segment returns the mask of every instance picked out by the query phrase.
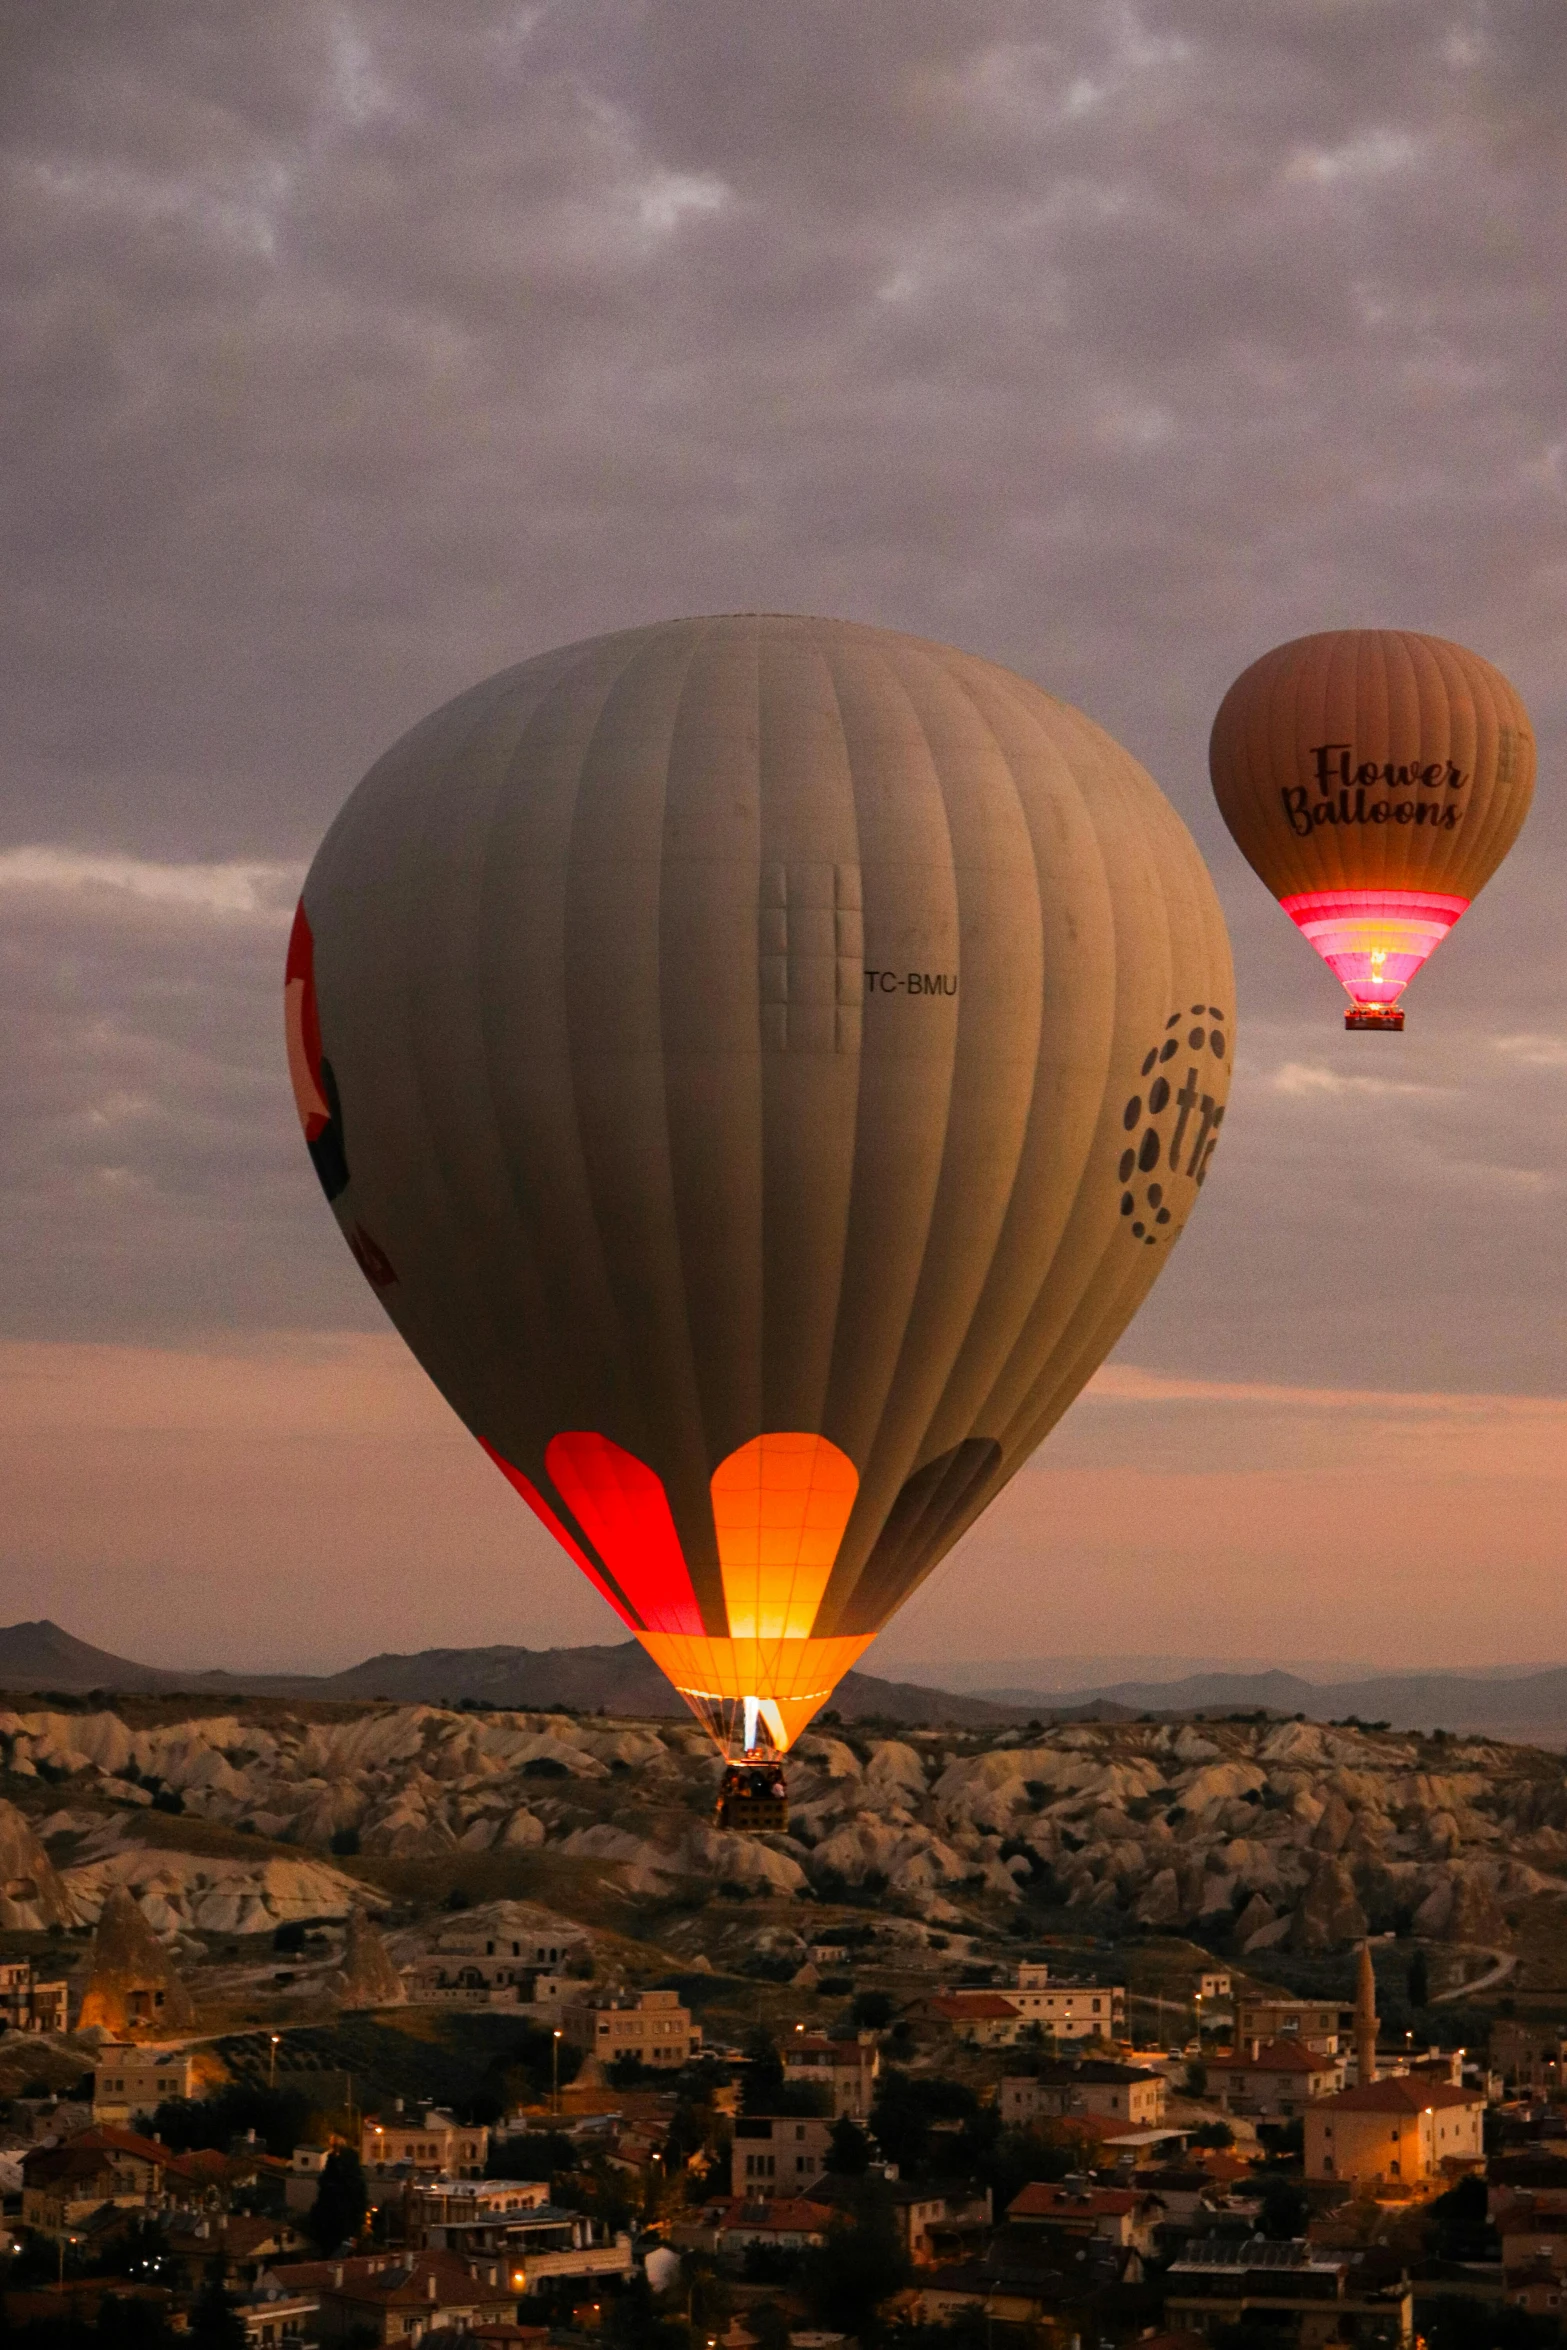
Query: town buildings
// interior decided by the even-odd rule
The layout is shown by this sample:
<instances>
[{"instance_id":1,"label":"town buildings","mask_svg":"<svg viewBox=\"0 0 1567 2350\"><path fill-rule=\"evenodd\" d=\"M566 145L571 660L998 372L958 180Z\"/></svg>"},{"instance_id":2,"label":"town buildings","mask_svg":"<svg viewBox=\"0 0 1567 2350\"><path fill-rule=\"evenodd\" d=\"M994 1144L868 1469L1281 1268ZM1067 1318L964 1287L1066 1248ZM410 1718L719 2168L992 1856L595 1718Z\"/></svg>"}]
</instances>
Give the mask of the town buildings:
<instances>
[{"instance_id":1,"label":"town buildings","mask_svg":"<svg viewBox=\"0 0 1567 2350\"><path fill-rule=\"evenodd\" d=\"M447 2111L427 2107L422 2117L366 2115L361 2127L360 2158L368 2176L378 2177L406 2166L414 2172L461 2179L482 2177L485 2168L490 2134L487 2126L458 2124Z\"/></svg>"},{"instance_id":2,"label":"town buildings","mask_svg":"<svg viewBox=\"0 0 1567 2350\"><path fill-rule=\"evenodd\" d=\"M1010 1997L999 1992L981 1989L965 1989L928 1995L911 2003L904 2013L914 2031L926 2026L939 2036L952 2034L973 2047L1013 2046L1024 2028L1021 2015Z\"/></svg>"},{"instance_id":3,"label":"town buildings","mask_svg":"<svg viewBox=\"0 0 1567 2350\"><path fill-rule=\"evenodd\" d=\"M33 2148L22 2158L22 2224L54 2240L67 2235L108 2206L128 2211L158 2208L163 2203L166 2173L177 2159L164 2145L116 2127L92 2127L60 2143Z\"/></svg>"},{"instance_id":4,"label":"town buildings","mask_svg":"<svg viewBox=\"0 0 1567 2350\"><path fill-rule=\"evenodd\" d=\"M196 2076L195 2061L186 2049L129 2043L110 2043L100 2051L93 2073L92 2120L96 2123L129 2124L136 2116L149 2116L166 2100L187 2099L192 2095Z\"/></svg>"},{"instance_id":5,"label":"town buildings","mask_svg":"<svg viewBox=\"0 0 1567 2350\"><path fill-rule=\"evenodd\" d=\"M1124 2033L1126 2010L1126 1986L1071 1982L1050 1982L1047 1965L1036 1962L1019 1963L1016 1984L1001 1986L1001 1994L1013 2005L1025 2025L1035 2025L1059 2043L1092 2039L1113 2040Z\"/></svg>"},{"instance_id":6,"label":"town buildings","mask_svg":"<svg viewBox=\"0 0 1567 2350\"><path fill-rule=\"evenodd\" d=\"M736 2117L731 2152L731 2192L737 2198L800 2194L822 2176L834 2124L823 2117L774 2116L741 2114Z\"/></svg>"},{"instance_id":7,"label":"town buildings","mask_svg":"<svg viewBox=\"0 0 1567 2350\"><path fill-rule=\"evenodd\" d=\"M1252 2319L1267 2328L1267 2337L1306 2346L1349 2341L1405 2346L1414 2342L1413 2295L1406 2276L1396 2269L1387 2279L1360 2274L1364 2265L1357 2252L1321 2247L1304 2240L1277 2242L1254 2236L1246 2239L1212 2238L1190 2242L1170 2265L1164 2309L1173 2328L1187 2326L1204 2338Z\"/></svg>"},{"instance_id":8,"label":"town buildings","mask_svg":"<svg viewBox=\"0 0 1567 2350\"><path fill-rule=\"evenodd\" d=\"M280 2262L267 2272L262 2284L283 2294L314 2298L319 2304L319 2335L323 2344L412 2345L443 2328L453 2333L515 2322L517 2292L497 2261L477 2276L461 2259L451 2253L413 2251L303 2263Z\"/></svg>"},{"instance_id":9,"label":"town buildings","mask_svg":"<svg viewBox=\"0 0 1567 2350\"><path fill-rule=\"evenodd\" d=\"M41 1979L30 1959L0 1962L0 2028L31 2033L64 2033L68 2027L68 1985L64 1979Z\"/></svg>"},{"instance_id":10,"label":"town buildings","mask_svg":"<svg viewBox=\"0 0 1567 2350\"><path fill-rule=\"evenodd\" d=\"M1110 2041L1125 2033L1125 1986L1050 1981L1046 1964L1025 1961L1017 1966L1017 1983L988 1987L960 1987L941 1989L910 2002L903 2016L917 2037L938 2038L950 2034L978 2046L1007 2046L1025 2038L1063 2045L1096 2040Z\"/></svg>"},{"instance_id":11,"label":"town buildings","mask_svg":"<svg viewBox=\"0 0 1567 2350\"><path fill-rule=\"evenodd\" d=\"M403 2216L409 2242L421 2249L459 2255L475 2273L492 2270L511 2285L514 2297L539 2290L548 2281L563 2278L608 2280L629 2275L632 2265L631 2239L574 2210L551 2204L547 2182L442 2179L425 2181L410 2189Z\"/></svg>"},{"instance_id":12,"label":"town buildings","mask_svg":"<svg viewBox=\"0 0 1567 2350\"><path fill-rule=\"evenodd\" d=\"M1012 2227L1027 2226L1055 2232L1068 2239L1098 2237L1120 2246L1134 2246L1144 2254L1152 2249L1154 2230L1167 2209L1160 2196L1145 2189L1112 2187L1091 2181L1038 2182L1025 2187L1008 2206L1007 2219Z\"/></svg>"},{"instance_id":13,"label":"town buildings","mask_svg":"<svg viewBox=\"0 0 1567 2350\"><path fill-rule=\"evenodd\" d=\"M405 1972L406 1993L413 2003L465 2007L525 2007L537 2021L555 2023L578 1986L568 1980L567 1968L581 1968L589 1950L587 1939L559 1922L545 1928L480 1931L457 1927L444 1930L434 1948Z\"/></svg>"},{"instance_id":14,"label":"town buildings","mask_svg":"<svg viewBox=\"0 0 1567 2350\"><path fill-rule=\"evenodd\" d=\"M1315 2052L1297 2039L1248 2044L1235 2054L1217 2056L1209 2061L1207 2094L1227 2112L1257 2118L1286 2120L1298 2117L1313 2100L1332 2094L1344 2086L1344 2067L1340 2057Z\"/></svg>"},{"instance_id":15,"label":"town buildings","mask_svg":"<svg viewBox=\"0 0 1567 2350\"><path fill-rule=\"evenodd\" d=\"M525 2009L533 2020L554 2024L571 1993L566 1979L552 1972L526 1968L509 1958L478 1955L458 1956L446 1951L427 1955L406 1971L403 1979L408 1999L412 2004L456 2007Z\"/></svg>"},{"instance_id":16,"label":"town buildings","mask_svg":"<svg viewBox=\"0 0 1567 2350\"><path fill-rule=\"evenodd\" d=\"M1567 2213L1514 2207L1498 2221L1504 2295L1510 2305L1539 2316L1553 2316L1564 2307L1564 2287L1567 2283Z\"/></svg>"},{"instance_id":17,"label":"town buildings","mask_svg":"<svg viewBox=\"0 0 1567 2350\"><path fill-rule=\"evenodd\" d=\"M1486 2101L1482 2090L1427 2081L1411 2076L1396 2076L1351 2087L1310 2105L1305 2112L1305 2172L1308 2180L1336 2179L1409 2188L1426 2184L1450 2165L1454 2171L1483 2162L1483 2123Z\"/></svg>"},{"instance_id":18,"label":"town buildings","mask_svg":"<svg viewBox=\"0 0 1567 2350\"><path fill-rule=\"evenodd\" d=\"M998 2104L1003 2125L1025 2128L1036 2122L1072 2114L1094 2114L1138 2128L1157 2128L1163 2122L1168 2085L1162 2073L1103 2059L1043 2059L1029 2074L1003 2077L998 2090Z\"/></svg>"},{"instance_id":19,"label":"town buildings","mask_svg":"<svg viewBox=\"0 0 1567 2350\"><path fill-rule=\"evenodd\" d=\"M635 1996L607 1993L571 2001L560 2012L566 2043L608 2064L622 2057L634 2057L644 2064L674 2071L685 2065L701 2046L701 2032L675 1990L646 1990Z\"/></svg>"},{"instance_id":20,"label":"town buildings","mask_svg":"<svg viewBox=\"0 0 1567 2350\"><path fill-rule=\"evenodd\" d=\"M1289 2037L1316 2054L1336 2055L1353 2034L1354 2011L1338 2002L1290 1999L1269 1992L1258 1994L1238 1990L1233 1997L1233 2044L1238 2048L1252 2042L1265 2043Z\"/></svg>"},{"instance_id":21,"label":"town buildings","mask_svg":"<svg viewBox=\"0 0 1567 2350\"><path fill-rule=\"evenodd\" d=\"M879 2047L874 2033L860 2033L853 2039L829 2039L826 2035L798 2031L784 2038L780 2050L786 2081L795 2086L816 2086L824 2091L833 2118L847 2115L859 2121L868 2116L880 2067Z\"/></svg>"}]
</instances>

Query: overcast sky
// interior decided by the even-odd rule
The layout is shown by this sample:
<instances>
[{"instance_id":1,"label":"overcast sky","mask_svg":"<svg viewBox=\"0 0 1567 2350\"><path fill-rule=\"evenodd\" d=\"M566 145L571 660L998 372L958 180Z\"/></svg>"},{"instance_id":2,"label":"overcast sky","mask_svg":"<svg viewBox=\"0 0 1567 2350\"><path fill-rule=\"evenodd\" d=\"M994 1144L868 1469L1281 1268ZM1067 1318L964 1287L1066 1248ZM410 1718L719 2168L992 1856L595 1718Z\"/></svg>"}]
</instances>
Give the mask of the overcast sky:
<instances>
[{"instance_id":1,"label":"overcast sky","mask_svg":"<svg viewBox=\"0 0 1567 2350\"><path fill-rule=\"evenodd\" d=\"M1211 859L1237 946L1242 1011L1234 1108L1195 1224L1107 1374L877 1652L885 1668L940 1656L1171 1651L1416 1663L1567 1657L1565 1315L1567 430L1563 393L1567 50L1560 0L555 0L254 7L0 2L4 790L0 813L0 1480L0 1617L54 1615L84 1637L157 1662L335 1664L381 1647L619 1636L399 1353L326 1213L297 1136L281 1050L279 988L287 909L323 827L371 759L426 708L511 660L597 631L681 612L757 607L838 613L944 638L1003 660L1081 705L1146 760ZM1341 993L1227 843L1207 793L1206 729L1231 676L1274 641L1344 623L1425 627L1475 646L1514 678L1537 722L1542 788L1518 850L1412 992L1403 1039L1343 1034Z\"/></svg>"}]
</instances>

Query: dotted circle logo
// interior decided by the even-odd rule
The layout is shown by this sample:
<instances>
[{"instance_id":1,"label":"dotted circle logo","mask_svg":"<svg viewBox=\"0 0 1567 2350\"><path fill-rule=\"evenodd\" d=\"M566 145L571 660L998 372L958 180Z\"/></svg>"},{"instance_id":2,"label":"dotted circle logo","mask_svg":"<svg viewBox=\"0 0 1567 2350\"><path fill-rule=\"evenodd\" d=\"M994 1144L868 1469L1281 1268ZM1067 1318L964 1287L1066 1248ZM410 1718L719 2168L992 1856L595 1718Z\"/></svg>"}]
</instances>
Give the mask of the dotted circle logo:
<instances>
[{"instance_id":1,"label":"dotted circle logo","mask_svg":"<svg viewBox=\"0 0 1567 2350\"><path fill-rule=\"evenodd\" d=\"M1174 1240L1205 1177L1225 1114L1223 1095L1228 1083L1228 1033L1225 1013L1209 1004L1170 1014L1164 1037L1149 1050L1140 1066L1145 1088L1128 1097L1121 1122L1129 1139L1120 1152L1117 1169L1121 1216L1132 1240L1148 1247Z\"/></svg>"}]
</instances>

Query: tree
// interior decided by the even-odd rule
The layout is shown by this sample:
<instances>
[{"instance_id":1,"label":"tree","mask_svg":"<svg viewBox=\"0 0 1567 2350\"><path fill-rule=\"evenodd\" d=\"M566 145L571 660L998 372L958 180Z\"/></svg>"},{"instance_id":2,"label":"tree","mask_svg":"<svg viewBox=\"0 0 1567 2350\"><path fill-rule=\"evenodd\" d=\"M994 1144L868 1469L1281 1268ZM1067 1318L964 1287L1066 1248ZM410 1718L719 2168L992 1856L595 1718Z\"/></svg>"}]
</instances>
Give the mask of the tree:
<instances>
[{"instance_id":1,"label":"tree","mask_svg":"<svg viewBox=\"0 0 1567 2350\"><path fill-rule=\"evenodd\" d=\"M746 2313L744 2322L757 2341L758 2350L789 2350L789 2320L776 2303L765 2301L758 2304Z\"/></svg>"},{"instance_id":2,"label":"tree","mask_svg":"<svg viewBox=\"0 0 1567 2350\"><path fill-rule=\"evenodd\" d=\"M991 2186L994 2211L1003 2214L1024 2187L1033 2183L1058 2181L1081 2166L1082 2157L1081 2142L1049 2123L1026 2130L1008 2129L999 2132L986 2160L970 2165L982 2182Z\"/></svg>"},{"instance_id":3,"label":"tree","mask_svg":"<svg viewBox=\"0 0 1567 2350\"><path fill-rule=\"evenodd\" d=\"M845 2177L863 2177L869 2169L871 2150L870 2141L849 2115L843 2115L834 2125L824 2166L828 2172Z\"/></svg>"},{"instance_id":4,"label":"tree","mask_svg":"<svg viewBox=\"0 0 1567 2350\"><path fill-rule=\"evenodd\" d=\"M857 1993L851 2004L850 2019L854 2028L876 2031L884 2030L892 2021L894 2006L891 1996L884 1991L867 1990Z\"/></svg>"},{"instance_id":5,"label":"tree","mask_svg":"<svg viewBox=\"0 0 1567 2350\"><path fill-rule=\"evenodd\" d=\"M740 2110L746 2114L777 2113L780 2109L778 2102L784 2088L784 2072L782 2059L775 2041L764 2025L758 2024L749 2032L743 2045L744 2062L741 2078Z\"/></svg>"},{"instance_id":6,"label":"tree","mask_svg":"<svg viewBox=\"0 0 1567 2350\"><path fill-rule=\"evenodd\" d=\"M166 2144L178 2151L225 2144L253 2129L270 2154L286 2157L307 2132L313 2107L309 2095L296 2088L237 2080L225 2083L210 2099L168 2100L158 2106L152 2126Z\"/></svg>"},{"instance_id":7,"label":"tree","mask_svg":"<svg viewBox=\"0 0 1567 2350\"><path fill-rule=\"evenodd\" d=\"M212 2262L208 2280L192 2307L189 2337L193 2350L245 2350L246 2335L244 2325L224 2284L224 2263L221 2256Z\"/></svg>"},{"instance_id":8,"label":"tree","mask_svg":"<svg viewBox=\"0 0 1567 2350\"><path fill-rule=\"evenodd\" d=\"M939 2120L970 2123L979 2111L977 2095L965 2084L938 2076L913 2075L896 2067L886 2067L880 2075L870 2119L871 2131L887 2160L896 2164L901 2179L921 2178L930 2147L931 2125Z\"/></svg>"},{"instance_id":9,"label":"tree","mask_svg":"<svg viewBox=\"0 0 1567 2350\"><path fill-rule=\"evenodd\" d=\"M1229 2125L1222 2121L1217 2120L1200 2125L1192 2134L1192 2141L1195 2146L1222 2150L1235 2144L1235 2134Z\"/></svg>"},{"instance_id":10,"label":"tree","mask_svg":"<svg viewBox=\"0 0 1567 2350\"><path fill-rule=\"evenodd\" d=\"M644 2274L636 2271L611 2302L606 2331L612 2350L688 2350L694 2336L683 2315L659 2312Z\"/></svg>"},{"instance_id":11,"label":"tree","mask_svg":"<svg viewBox=\"0 0 1567 2350\"><path fill-rule=\"evenodd\" d=\"M1298 2183L1282 2175L1275 2175L1264 2182L1261 2195L1261 2234L1271 2241L1288 2241L1302 2235L1307 2209L1307 2199L1303 2189Z\"/></svg>"},{"instance_id":12,"label":"tree","mask_svg":"<svg viewBox=\"0 0 1567 2350\"><path fill-rule=\"evenodd\" d=\"M1430 1994L1428 1961L1424 1950L1417 1948L1410 1962L1407 1977L1407 1996L1411 2008L1420 2009L1429 2005Z\"/></svg>"},{"instance_id":13,"label":"tree","mask_svg":"<svg viewBox=\"0 0 1567 2350\"><path fill-rule=\"evenodd\" d=\"M1499 2258L1498 2240L1488 2214L1488 2195L1484 2177L1471 2174L1459 2180L1453 2188L1433 2201L1428 2210L1430 2248L1441 2258L1456 2261L1481 2262Z\"/></svg>"},{"instance_id":14,"label":"tree","mask_svg":"<svg viewBox=\"0 0 1567 2350\"><path fill-rule=\"evenodd\" d=\"M359 2157L350 2148L340 2147L331 2150L323 2167L315 2201L306 2220L306 2230L323 2254L336 2250L342 2243L356 2241L363 2230L367 2207L366 2187Z\"/></svg>"},{"instance_id":15,"label":"tree","mask_svg":"<svg viewBox=\"0 0 1567 2350\"><path fill-rule=\"evenodd\" d=\"M99 2341L115 2344L115 2350L177 2350L187 2350L196 2338L188 2331L176 2336L167 2326L161 2306L140 2298L119 2296L110 2293L99 2303L96 2330ZM34 2325L17 2338L30 2342L36 2335L42 2350L46 2340L54 2341L53 2326L61 2321L48 2321L52 2329L46 2338Z\"/></svg>"},{"instance_id":16,"label":"tree","mask_svg":"<svg viewBox=\"0 0 1567 2350\"><path fill-rule=\"evenodd\" d=\"M890 2190L882 2179L867 2177L856 2184L850 2206L832 2221L824 2243L806 2254L801 2282L812 2311L828 2326L852 2335L869 2350L879 2338L878 2311L881 2304L906 2283L910 2268L897 2224Z\"/></svg>"}]
</instances>

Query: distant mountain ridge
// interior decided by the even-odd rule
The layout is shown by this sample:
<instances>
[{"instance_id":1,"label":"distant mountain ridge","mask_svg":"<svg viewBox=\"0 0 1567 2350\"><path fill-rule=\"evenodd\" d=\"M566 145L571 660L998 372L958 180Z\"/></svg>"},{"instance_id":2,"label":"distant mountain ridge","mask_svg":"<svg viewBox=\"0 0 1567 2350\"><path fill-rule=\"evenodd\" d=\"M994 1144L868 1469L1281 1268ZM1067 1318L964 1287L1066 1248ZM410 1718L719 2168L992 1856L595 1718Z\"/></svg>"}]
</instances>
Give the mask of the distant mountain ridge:
<instances>
[{"instance_id":1,"label":"distant mountain ridge","mask_svg":"<svg viewBox=\"0 0 1567 2350\"><path fill-rule=\"evenodd\" d=\"M176 1684L177 1678L127 1660L83 1642L45 1618L0 1628L0 1686L8 1690L57 1689L74 1693L98 1687L128 1691L151 1691Z\"/></svg>"},{"instance_id":2,"label":"distant mountain ridge","mask_svg":"<svg viewBox=\"0 0 1567 2350\"><path fill-rule=\"evenodd\" d=\"M1567 1735L1567 1666L1505 1677L1447 1672L1389 1674L1330 1684L1312 1682L1280 1669L1248 1674L1205 1673L1167 1682L1126 1681L1091 1690L1047 1694L1014 1687L988 1689L983 1693L997 1704L1082 1708L1096 1701L1112 1704L1132 1714L1250 1711L1259 1708L1282 1715L1304 1714L1316 1721L1355 1715L1364 1721L1386 1721L1391 1728L1480 1732L1520 1737Z\"/></svg>"},{"instance_id":3,"label":"distant mountain ridge","mask_svg":"<svg viewBox=\"0 0 1567 2350\"><path fill-rule=\"evenodd\" d=\"M636 1715L682 1715L685 1710L669 1683L636 1642L534 1651L512 1646L380 1654L334 1675L250 1675L217 1670L178 1672L125 1659L81 1641L47 1619L0 1628L0 1690L23 1692L256 1695L447 1704L469 1699L499 1708L543 1710L558 1706ZM850 1673L835 1692L834 1708L849 1717L879 1717L910 1726L943 1723L979 1728L1001 1728L1022 1718L1018 1706Z\"/></svg>"},{"instance_id":4,"label":"distant mountain ridge","mask_svg":"<svg viewBox=\"0 0 1567 2350\"><path fill-rule=\"evenodd\" d=\"M1128 1681L1070 1692L1004 1687L965 1695L856 1672L847 1675L834 1694L831 1708L847 1719L877 1718L910 1727L944 1724L986 1730L1024 1723L1255 1711L1325 1720L1352 1716L1402 1729L1447 1729L1549 1744L1567 1740L1567 1665L1510 1677L1412 1672L1323 1685L1279 1669L1238 1674L1202 1673L1171 1682ZM0 1628L0 1689L12 1692L108 1692L287 1697L449 1704L468 1699L498 1708L545 1710L556 1706L632 1715L679 1715L683 1710L671 1686L635 1641L540 1650L508 1646L380 1654L334 1675L254 1675L221 1671L173 1671L127 1660L82 1641L47 1619Z\"/></svg>"}]
</instances>

